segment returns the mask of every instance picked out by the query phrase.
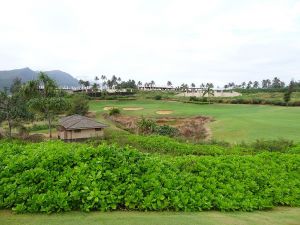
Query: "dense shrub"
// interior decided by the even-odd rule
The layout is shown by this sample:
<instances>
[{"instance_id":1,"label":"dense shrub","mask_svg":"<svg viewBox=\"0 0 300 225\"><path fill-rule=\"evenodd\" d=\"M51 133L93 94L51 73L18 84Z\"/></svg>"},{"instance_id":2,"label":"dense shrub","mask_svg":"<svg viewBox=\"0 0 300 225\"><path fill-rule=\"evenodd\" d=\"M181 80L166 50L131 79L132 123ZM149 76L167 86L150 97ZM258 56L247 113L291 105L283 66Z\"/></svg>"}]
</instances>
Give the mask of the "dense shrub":
<instances>
[{"instance_id":1,"label":"dense shrub","mask_svg":"<svg viewBox=\"0 0 300 225\"><path fill-rule=\"evenodd\" d=\"M157 126L155 130L155 134L156 133L159 135L168 136L173 137L177 135L179 131L178 130L177 128L169 126L170 125L165 125L161 126Z\"/></svg>"},{"instance_id":2,"label":"dense shrub","mask_svg":"<svg viewBox=\"0 0 300 225\"><path fill-rule=\"evenodd\" d=\"M253 143L251 145L252 148L256 150L266 150L272 152L284 152L291 148L292 147L294 147L294 143L290 140L281 139L277 140L257 140Z\"/></svg>"},{"instance_id":3,"label":"dense shrub","mask_svg":"<svg viewBox=\"0 0 300 225\"><path fill-rule=\"evenodd\" d=\"M300 155L275 153L266 153L253 156L243 156L197 157L193 156L179 157L166 157L147 155L129 148L120 148L104 145L93 147L83 144L68 144L60 142L51 142L24 145L17 143L1 142L0 149L0 209L13 209L18 212L54 212L74 210L80 209L84 211L97 210L103 211L120 209L137 210L167 210L186 211L219 210L229 211L240 210L250 211L258 209L267 209L277 205L300 206Z\"/></svg>"},{"instance_id":4,"label":"dense shrub","mask_svg":"<svg viewBox=\"0 0 300 225\"><path fill-rule=\"evenodd\" d=\"M195 96L190 96L189 101L200 101L198 100L200 99Z\"/></svg>"},{"instance_id":5,"label":"dense shrub","mask_svg":"<svg viewBox=\"0 0 300 225\"><path fill-rule=\"evenodd\" d=\"M206 142L193 143L189 143L165 136L155 135L154 134L145 136L129 134L123 135L118 134L114 135L110 134L106 139L109 143L118 143L120 146L129 145L138 149L141 151L151 153L167 154L180 156L185 155L196 155L200 156L207 155L215 156L226 155L251 155L258 154L264 152L276 152L287 153L292 152L297 153L296 149L300 149L300 144L296 145L291 141L282 139L278 140L258 140L253 143L246 143L232 144L225 142L216 141L214 140Z\"/></svg>"},{"instance_id":6,"label":"dense shrub","mask_svg":"<svg viewBox=\"0 0 300 225\"><path fill-rule=\"evenodd\" d=\"M162 98L162 96L161 95L157 95L153 98L156 100L161 100Z\"/></svg>"},{"instance_id":7,"label":"dense shrub","mask_svg":"<svg viewBox=\"0 0 300 225\"><path fill-rule=\"evenodd\" d=\"M141 120L139 120L137 124L139 132L140 133L145 134L149 134L154 133L157 127L157 125L155 121L151 119L147 119L143 117L142 116Z\"/></svg>"},{"instance_id":8,"label":"dense shrub","mask_svg":"<svg viewBox=\"0 0 300 225\"><path fill-rule=\"evenodd\" d=\"M110 116L115 115L119 115L120 113L120 109L116 108L113 108L109 110L109 114Z\"/></svg>"}]
</instances>

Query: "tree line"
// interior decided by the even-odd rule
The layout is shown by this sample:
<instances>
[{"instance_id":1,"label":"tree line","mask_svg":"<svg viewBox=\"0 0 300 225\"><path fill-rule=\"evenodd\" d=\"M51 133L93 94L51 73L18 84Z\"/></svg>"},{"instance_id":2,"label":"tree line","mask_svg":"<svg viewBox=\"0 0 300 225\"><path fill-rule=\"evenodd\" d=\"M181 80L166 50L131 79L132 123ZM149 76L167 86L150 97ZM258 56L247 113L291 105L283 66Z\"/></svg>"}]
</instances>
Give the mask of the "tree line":
<instances>
[{"instance_id":1,"label":"tree line","mask_svg":"<svg viewBox=\"0 0 300 225\"><path fill-rule=\"evenodd\" d=\"M230 88L231 89L282 89L292 85L296 88L300 88L300 81L296 82L298 81L291 80L289 84L287 84L281 80L277 77L275 77L271 80L272 79L264 79L261 81L254 81L242 82L241 84L237 84L233 82L229 82L229 83L224 85L225 90L226 89Z\"/></svg>"},{"instance_id":2,"label":"tree line","mask_svg":"<svg viewBox=\"0 0 300 225\"><path fill-rule=\"evenodd\" d=\"M153 80L146 82L137 81L130 79L127 81L123 81L121 78L114 75L110 78L104 75L94 77L94 82L79 80L79 85L83 88L81 89L91 90L94 92L105 89L136 89L140 87L145 87L151 88L156 87L156 82ZM285 88L289 86L289 84L287 84L278 77L274 77L273 79L264 79L261 81L253 81L243 82L239 84L232 82L227 83L222 87L225 89L281 89ZM185 90L189 89L198 88L205 89L209 87L214 89L214 83L201 83L200 85L196 85L193 81L191 84L183 83L178 86L174 86L172 81L166 81L165 87L174 88L178 90ZM300 88L300 81L292 81L291 82L295 88Z\"/></svg>"}]
</instances>

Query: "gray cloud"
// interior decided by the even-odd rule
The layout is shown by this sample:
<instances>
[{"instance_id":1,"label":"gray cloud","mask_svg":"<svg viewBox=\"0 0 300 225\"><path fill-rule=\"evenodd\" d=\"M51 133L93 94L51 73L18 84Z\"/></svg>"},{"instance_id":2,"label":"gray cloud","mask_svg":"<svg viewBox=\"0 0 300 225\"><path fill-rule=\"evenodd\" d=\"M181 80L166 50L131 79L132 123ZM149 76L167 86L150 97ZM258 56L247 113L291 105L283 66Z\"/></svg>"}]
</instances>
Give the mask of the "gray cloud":
<instances>
[{"instance_id":1,"label":"gray cloud","mask_svg":"<svg viewBox=\"0 0 300 225\"><path fill-rule=\"evenodd\" d=\"M214 0L209 1L193 0L165 0L161 1L115 0L109 1L33 0L24 1L12 0L1 2L0 27L1 31L0 40L0 69L9 69L29 66L37 70L60 69L86 79L91 79L96 75L105 74L109 76L115 74L126 79L131 78L144 81L154 80L163 84L170 79L177 84L184 82L190 83L194 82L198 83L212 81L220 85L230 81L240 82L251 79L259 80L269 76L276 75L287 81L292 78L300 80L300 42L300 1L289 0L285 1L275 0L236 1Z\"/></svg>"}]
</instances>

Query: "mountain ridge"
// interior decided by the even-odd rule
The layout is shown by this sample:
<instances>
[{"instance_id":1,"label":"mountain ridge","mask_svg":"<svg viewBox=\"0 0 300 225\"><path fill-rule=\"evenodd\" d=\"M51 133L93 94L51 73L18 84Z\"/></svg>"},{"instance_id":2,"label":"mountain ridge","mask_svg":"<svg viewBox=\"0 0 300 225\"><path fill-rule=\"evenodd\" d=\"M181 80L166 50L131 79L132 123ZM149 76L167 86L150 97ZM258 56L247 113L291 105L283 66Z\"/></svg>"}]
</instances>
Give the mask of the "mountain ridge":
<instances>
[{"instance_id":1,"label":"mountain ridge","mask_svg":"<svg viewBox=\"0 0 300 225\"><path fill-rule=\"evenodd\" d=\"M14 79L19 78L21 79L22 83L24 83L30 80L34 80L37 79L39 71L35 71L29 68L30 67L26 67L24 68L9 70L4 70L0 71L0 89L2 89L6 87L10 87L13 82ZM51 70L49 71L44 71L51 79L55 80L57 84L61 87L65 86L72 87L78 87L78 80L72 76L72 75L60 70Z\"/></svg>"}]
</instances>

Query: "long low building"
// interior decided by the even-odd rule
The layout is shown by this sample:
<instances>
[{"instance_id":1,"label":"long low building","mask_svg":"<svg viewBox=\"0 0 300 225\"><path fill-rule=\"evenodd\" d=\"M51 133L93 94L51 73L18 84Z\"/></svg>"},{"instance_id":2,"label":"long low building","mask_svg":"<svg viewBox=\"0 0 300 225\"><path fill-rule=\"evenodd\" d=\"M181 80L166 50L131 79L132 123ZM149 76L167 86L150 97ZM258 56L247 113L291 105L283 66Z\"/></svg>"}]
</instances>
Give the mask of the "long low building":
<instances>
[{"instance_id":1,"label":"long low building","mask_svg":"<svg viewBox=\"0 0 300 225\"><path fill-rule=\"evenodd\" d=\"M73 116L68 116L61 119L60 119L58 127L57 125L58 134L58 138L67 141L71 141L82 140L95 137L99 137L103 136L103 129L107 127L108 127L108 125L101 123L84 116L78 115L71 115Z\"/></svg>"}]
</instances>

